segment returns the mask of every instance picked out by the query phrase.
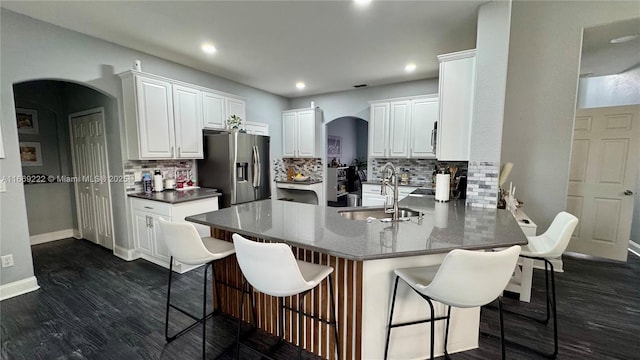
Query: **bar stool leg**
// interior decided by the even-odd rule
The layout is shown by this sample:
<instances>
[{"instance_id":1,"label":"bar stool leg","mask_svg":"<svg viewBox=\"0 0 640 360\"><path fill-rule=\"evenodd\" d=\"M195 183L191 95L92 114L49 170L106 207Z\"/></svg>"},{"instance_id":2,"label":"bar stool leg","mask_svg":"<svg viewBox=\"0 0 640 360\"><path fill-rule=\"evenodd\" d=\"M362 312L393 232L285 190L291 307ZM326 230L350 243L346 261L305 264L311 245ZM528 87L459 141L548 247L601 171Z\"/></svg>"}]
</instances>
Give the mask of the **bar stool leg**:
<instances>
[{"instance_id":1,"label":"bar stool leg","mask_svg":"<svg viewBox=\"0 0 640 360\"><path fill-rule=\"evenodd\" d=\"M450 358L447 350L448 337L449 333L449 327L451 312L451 306L448 306L446 322L445 336L444 347L444 353L445 359L449 359Z\"/></svg>"},{"instance_id":2,"label":"bar stool leg","mask_svg":"<svg viewBox=\"0 0 640 360\"><path fill-rule=\"evenodd\" d=\"M302 359L301 358L302 350L302 331L303 327L302 314L302 304L304 297L305 294L301 294L299 295L298 306L297 313L298 311L298 360Z\"/></svg>"},{"instance_id":3,"label":"bar stool leg","mask_svg":"<svg viewBox=\"0 0 640 360\"><path fill-rule=\"evenodd\" d=\"M168 284L167 297L166 306L165 327L165 339L168 343L169 342L175 339L175 336L171 337L168 336L169 310L170 312L170 299L172 280L172 275L173 257L170 257L169 277Z\"/></svg>"},{"instance_id":4,"label":"bar stool leg","mask_svg":"<svg viewBox=\"0 0 640 360\"><path fill-rule=\"evenodd\" d=\"M218 285L217 280L217 274L215 268L215 262L211 262L212 273L213 281L213 285L215 290L216 302L216 309L213 310L216 311L220 311L221 309L221 302L220 298Z\"/></svg>"},{"instance_id":5,"label":"bar stool leg","mask_svg":"<svg viewBox=\"0 0 640 360\"><path fill-rule=\"evenodd\" d=\"M435 312L433 304L430 298L426 297L425 298L429 304L431 317L430 325L431 323L430 344L430 359L433 360L434 358L434 353L435 323Z\"/></svg>"},{"instance_id":6,"label":"bar stool leg","mask_svg":"<svg viewBox=\"0 0 640 360\"><path fill-rule=\"evenodd\" d=\"M555 359L558 353L558 339L557 320L556 297L555 284L555 280L554 269L553 265L550 261L546 260L544 261L548 261L550 267L551 273L552 297L552 305L551 303L553 313L554 333L554 351L552 355Z\"/></svg>"},{"instance_id":7,"label":"bar stool leg","mask_svg":"<svg viewBox=\"0 0 640 360\"><path fill-rule=\"evenodd\" d=\"M239 307L238 318L238 322L236 350L236 359L240 359L240 340L242 321L242 310L244 303L244 298L245 290L247 282L243 276L243 280L240 293L241 295L241 299Z\"/></svg>"},{"instance_id":8,"label":"bar stool leg","mask_svg":"<svg viewBox=\"0 0 640 360\"><path fill-rule=\"evenodd\" d=\"M396 276L394 287L391 307L388 325L387 330L386 341L384 355L384 359L386 360L388 357L388 351L390 339L390 334L395 304L397 290L399 278L400 277Z\"/></svg>"},{"instance_id":9,"label":"bar stool leg","mask_svg":"<svg viewBox=\"0 0 640 360\"><path fill-rule=\"evenodd\" d=\"M505 349L504 330L503 313L502 300L502 296L498 297L499 308L499 312L500 332L500 338L501 352L502 360L505 360L506 356L505 355Z\"/></svg>"},{"instance_id":10,"label":"bar stool leg","mask_svg":"<svg viewBox=\"0 0 640 360\"><path fill-rule=\"evenodd\" d=\"M330 273L328 277L329 282L329 286L331 299L332 317L333 326L334 328L335 344L337 359L340 360L340 354L339 337L337 325L337 319L335 303L335 299L333 285L332 275Z\"/></svg>"},{"instance_id":11,"label":"bar stool leg","mask_svg":"<svg viewBox=\"0 0 640 360\"><path fill-rule=\"evenodd\" d=\"M545 288L546 296L546 318L541 323L548 324L550 317L550 302L551 300L549 292L549 284L548 265L548 261L545 259L543 259L545 266Z\"/></svg>"},{"instance_id":12,"label":"bar stool leg","mask_svg":"<svg viewBox=\"0 0 640 360\"><path fill-rule=\"evenodd\" d=\"M207 282L208 278L207 276L208 272L207 271L209 267L210 263L206 263L205 266L203 285L203 289L202 320L202 358L205 359L206 357L206 328L207 312L206 314L207 302L206 300L207 296Z\"/></svg>"}]
</instances>

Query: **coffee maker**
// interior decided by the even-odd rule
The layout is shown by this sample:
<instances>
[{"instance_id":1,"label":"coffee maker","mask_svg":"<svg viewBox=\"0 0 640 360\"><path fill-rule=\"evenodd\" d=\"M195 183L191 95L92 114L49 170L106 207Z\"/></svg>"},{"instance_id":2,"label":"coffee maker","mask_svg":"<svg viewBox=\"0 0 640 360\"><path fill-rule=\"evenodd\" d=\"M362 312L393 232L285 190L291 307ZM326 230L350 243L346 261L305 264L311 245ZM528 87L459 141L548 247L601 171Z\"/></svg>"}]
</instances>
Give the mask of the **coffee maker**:
<instances>
[{"instance_id":1,"label":"coffee maker","mask_svg":"<svg viewBox=\"0 0 640 360\"><path fill-rule=\"evenodd\" d=\"M467 170L463 170L458 173L460 174L454 180L454 185L452 191L451 189L452 198L457 199L466 199L467 185Z\"/></svg>"}]
</instances>

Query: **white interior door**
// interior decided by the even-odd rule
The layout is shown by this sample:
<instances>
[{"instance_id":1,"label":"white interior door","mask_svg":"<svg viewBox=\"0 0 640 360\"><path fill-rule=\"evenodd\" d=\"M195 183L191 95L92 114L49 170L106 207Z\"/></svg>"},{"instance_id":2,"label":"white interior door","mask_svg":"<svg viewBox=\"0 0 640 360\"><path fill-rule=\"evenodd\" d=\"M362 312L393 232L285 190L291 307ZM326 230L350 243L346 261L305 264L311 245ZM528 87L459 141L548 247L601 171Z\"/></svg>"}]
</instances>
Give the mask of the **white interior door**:
<instances>
[{"instance_id":1,"label":"white interior door","mask_svg":"<svg viewBox=\"0 0 640 360\"><path fill-rule=\"evenodd\" d=\"M567 210L581 219L567 250L617 260L626 261L634 203L634 192L640 159L640 106L620 106L613 107L586 109L579 109L576 114L567 204Z\"/></svg>"},{"instance_id":2,"label":"white interior door","mask_svg":"<svg viewBox=\"0 0 640 360\"><path fill-rule=\"evenodd\" d=\"M108 160L104 127L104 115L102 108L69 115L72 135L72 143L74 167L74 174L79 180L76 187L79 200L78 206L80 228L82 237L109 249L113 249L113 227L109 172L108 171Z\"/></svg>"}]
</instances>

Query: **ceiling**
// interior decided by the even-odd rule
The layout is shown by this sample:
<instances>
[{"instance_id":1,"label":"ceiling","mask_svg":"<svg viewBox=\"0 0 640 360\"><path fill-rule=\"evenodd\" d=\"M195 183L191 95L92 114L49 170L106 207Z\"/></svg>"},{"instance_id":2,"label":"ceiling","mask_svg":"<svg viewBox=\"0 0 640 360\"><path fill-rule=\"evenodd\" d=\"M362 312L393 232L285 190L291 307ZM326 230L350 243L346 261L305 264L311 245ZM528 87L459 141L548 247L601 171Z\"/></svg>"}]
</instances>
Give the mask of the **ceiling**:
<instances>
[{"instance_id":1,"label":"ceiling","mask_svg":"<svg viewBox=\"0 0 640 360\"><path fill-rule=\"evenodd\" d=\"M339 1L1 1L1 7L41 20L144 52L289 98L350 89L359 84L373 86L439 76L436 55L475 47L477 9L484 1L375 1L366 7L359 7L353 1ZM585 29L580 73L584 76L600 76L620 73L640 65L640 38L622 44L611 44L610 40L621 36L640 33L640 17L631 20ZM199 49L205 40L215 44L219 51L210 57ZM414 73L405 73L404 67L410 61L418 66ZM307 86L302 92L294 87L297 81L304 81Z\"/></svg>"},{"instance_id":2,"label":"ceiling","mask_svg":"<svg viewBox=\"0 0 640 360\"><path fill-rule=\"evenodd\" d=\"M286 97L295 97L351 89L358 84L379 85L439 76L436 55L475 47L478 7L485 1L374 1L366 7L357 6L353 1L3 1L1 6L12 11L147 53ZM219 52L208 56L199 49L205 40L214 43ZM418 66L414 73L406 73L403 67L411 61ZM296 81L304 81L307 86L302 92L295 87Z\"/></svg>"},{"instance_id":3,"label":"ceiling","mask_svg":"<svg viewBox=\"0 0 640 360\"><path fill-rule=\"evenodd\" d=\"M584 30L582 54L580 74L584 77L602 76L607 75L618 74L634 68L640 66L640 37L628 42L613 44L609 42L613 39L618 38L623 36L636 34L640 35L640 18L633 19L590 28Z\"/></svg>"}]
</instances>

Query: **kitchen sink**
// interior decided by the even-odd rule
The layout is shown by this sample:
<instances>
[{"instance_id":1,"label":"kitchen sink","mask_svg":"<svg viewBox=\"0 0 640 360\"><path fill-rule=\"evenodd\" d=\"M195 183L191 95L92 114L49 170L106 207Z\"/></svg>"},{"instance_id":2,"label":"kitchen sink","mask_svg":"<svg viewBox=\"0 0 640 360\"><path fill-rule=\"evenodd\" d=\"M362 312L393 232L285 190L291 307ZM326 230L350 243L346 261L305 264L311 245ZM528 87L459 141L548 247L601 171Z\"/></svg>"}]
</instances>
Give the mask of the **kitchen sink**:
<instances>
[{"instance_id":1,"label":"kitchen sink","mask_svg":"<svg viewBox=\"0 0 640 360\"><path fill-rule=\"evenodd\" d=\"M392 219L392 214L385 213L384 208L357 208L359 209L343 210L337 212L343 217L350 220L367 220L369 217L377 219ZM416 211L406 208L398 208L399 213L398 216L400 218L406 218L420 215L420 212Z\"/></svg>"}]
</instances>

